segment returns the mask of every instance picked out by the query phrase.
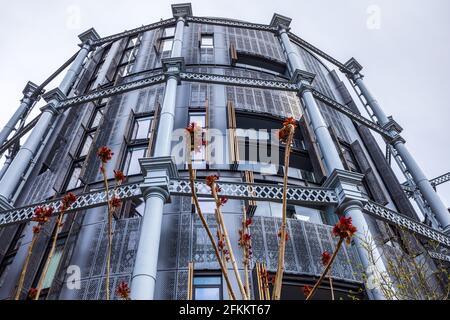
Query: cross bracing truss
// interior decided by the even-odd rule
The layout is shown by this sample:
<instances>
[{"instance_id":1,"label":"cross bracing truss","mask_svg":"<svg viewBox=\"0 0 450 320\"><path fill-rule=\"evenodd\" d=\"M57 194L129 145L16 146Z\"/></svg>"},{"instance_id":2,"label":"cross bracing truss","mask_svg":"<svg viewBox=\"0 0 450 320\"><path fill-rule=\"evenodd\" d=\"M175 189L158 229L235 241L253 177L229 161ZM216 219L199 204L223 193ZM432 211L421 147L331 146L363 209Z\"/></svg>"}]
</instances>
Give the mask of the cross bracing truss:
<instances>
[{"instance_id":1,"label":"cross bracing truss","mask_svg":"<svg viewBox=\"0 0 450 320\"><path fill-rule=\"evenodd\" d=\"M446 247L450 247L450 237L424 224L415 221L399 213L370 201L365 201L363 209L365 213L399 227L404 228L426 238L437 242ZM282 186L266 184L255 184L228 182L223 182L218 184L222 190L219 195L233 199L265 201L281 202L282 198ZM337 206L337 196L334 190L323 188L299 187L289 187L288 196L288 203L297 205L314 206ZM58 214L62 199L55 199L44 202L34 204L24 207L7 210L0 212L0 227L30 221L35 209L40 206L47 206L54 209L54 214ZM104 190L94 190L77 196L77 200L67 212L102 206L106 204L106 194ZM115 191L117 196L124 200L141 197L140 183L121 185ZM189 180L171 180L169 187L170 194L176 196L191 196ZM196 182L197 194L202 197L210 197L209 188L202 182Z\"/></svg>"},{"instance_id":2,"label":"cross bracing truss","mask_svg":"<svg viewBox=\"0 0 450 320\"><path fill-rule=\"evenodd\" d=\"M450 172L447 173L440 176L430 180L430 182L433 187L437 187L437 186L447 182L450 181ZM408 196L412 197L414 192L417 188L416 186L410 186L407 181L402 184L402 187Z\"/></svg>"}]
</instances>

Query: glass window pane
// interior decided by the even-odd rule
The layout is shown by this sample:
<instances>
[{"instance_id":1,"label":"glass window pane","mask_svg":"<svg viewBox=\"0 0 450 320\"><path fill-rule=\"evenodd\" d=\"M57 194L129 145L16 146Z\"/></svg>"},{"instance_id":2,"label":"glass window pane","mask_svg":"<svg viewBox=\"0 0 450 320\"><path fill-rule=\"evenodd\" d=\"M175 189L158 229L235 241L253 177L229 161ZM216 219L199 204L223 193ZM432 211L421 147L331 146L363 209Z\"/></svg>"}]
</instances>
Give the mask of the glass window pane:
<instances>
[{"instance_id":1,"label":"glass window pane","mask_svg":"<svg viewBox=\"0 0 450 320\"><path fill-rule=\"evenodd\" d=\"M125 164L124 173L127 175L132 175L141 173L140 165L138 160L145 157L147 149L146 147L138 147L136 148L132 148L129 150L127 154L127 158Z\"/></svg>"},{"instance_id":2,"label":"glass window pane","mask_svg":"<svg viewBox=\"0 0 450 320\"><path fill-rule=\"evenodd\" d=\"M57 271L58 266L61 259L63 250L63 246L61 246L56 248L51 260L49 264L48 270L44 280L42 288L50 288Z\"/></svg>"},{"instance_id":3,"label":"glass window pane","mask_svg":"<svg viewBox=\"0 0 450 320\"><path fill-rule=\"evenodd\" d=\"M91 129L98 127L103 116L103 107L102 109L98 109L96 110L94 115L92 119L91 125L90 126Z\"/></svg>"},{"instance_id":4,"label":"glass window pane","mask_svg":"<svg viewBox=\"0 0 450 320\"><path fill-rule=\"evenodd\" d=\"M168 27L164 29L163 37L169 37L174 36L175 32L175 27Z\"/></svg>"},{"instance_id":5,"label":"glass window pane","mask_svg":"<svg viewBox=\"0 0 450 320\"><path fill-rule=\"evenodd\" d=\"M194 285L220 285L221 283L221 278L217 276L197 276L195 277L194 278Z\"/></svg>"},{"instance_id":6,"label":"glass window pane","mask_svg":"<svg viewBox=\"0 0 450 320\"><path fill-rule=\"evenodd\" d=\"M214 41L213 36L209 35L202 35L201 40L201 47L204 48L212 48L214 44Z\"/></svg>"},{"instance_id":7,"label":"glass window pane","mask_svg":"<svg viewBox=\"0 0 450 320\"><path fill-rule=\"evenodd\" d=\"M220 289L218 288L195 288L195 300L220 300Z\"/></svg>"},{"instance_id":8,"label":"glass window pane","mask_svg":"<svg viewBox=\"0 0 450 320\"><path fill-rule=\"evenodd\" d=\"M135 37L130 38L127 45L127 48L133 47L137 45L138 43L138 36L133 36Z\"/></svg>"},{"instance_id":9,"label":"glass window pane","mask_svg":"<svg viewBox=\"0 0 450 320\"><path fill-rule=\"evenodd\" d=\"M190 114L189 123L195 123L203 128L205 128L206 124L205 118L205 114Z\"/></svg>"},{"instance_id":10,"label":"glass window pane","mask_svg":"<svg viewBox=\"0 0 450 320\"><path fill-rule=\"evenodd\" d=\"M161 47L162 52L170 52L172 49L173 39L166 39L162 41Z\"/></svg>"},{"instance_id":11,"label":"glass window pane","mask_svg":"<svg viewBox=\"0 0 450 320\"><path fill-rule=\"evenodd\" d=\"M152 119L148 117L149 118L140 118L135 120L132 137L133 140L138 139L148 139L149 137L149 132L151 127L151 123Z\"/></svg>"},{"instance_id":12,"label":"glass window pane","mask_svg":"<svg viewBox=\"0 0 450 320\"><path fill-rule=\"evenodd\" d=\"M93 133L91 133L86 136L82 146L80 150L79 157L83 157L87 155L91 147L93 140Z\"/></svg>"},{"instance_id":13,"label":"glass window pane","mask_svg":"<svg viewBox=\"0 0 450 320\"><path fill-rule=\"evenodd\" d=\"M66 190L69 190L74 189L80 186L81 186L81 182L79 179L81 173L82 167L81 169L81 164L77 164L73 169L72 173L69 180Z\"/></svg>"}]
</instances>

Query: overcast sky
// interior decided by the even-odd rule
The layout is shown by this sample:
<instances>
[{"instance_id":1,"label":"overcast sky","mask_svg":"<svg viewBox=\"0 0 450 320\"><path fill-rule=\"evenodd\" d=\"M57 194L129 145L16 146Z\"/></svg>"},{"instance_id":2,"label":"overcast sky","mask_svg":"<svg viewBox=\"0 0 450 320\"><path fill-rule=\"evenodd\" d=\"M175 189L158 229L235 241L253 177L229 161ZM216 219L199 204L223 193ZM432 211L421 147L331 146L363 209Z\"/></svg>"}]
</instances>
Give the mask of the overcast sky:
<instances>
[{"instance_id":1,"label":"overcast sky","mask_svg":"<svg viewBox=\"0 0 450 320\"><path fill-rule=\"evenodd\" d=\"M450 0L372 0L259 0L255 1L239 0L192 0L194 15L232 18L268 24L274 12L292 17L292 31L344 63L353 55L364 67L365 81L375 95L387 114L391 114L403 127L407 145L429 178L433 178L450 170L449 124L450 116ZM1 99L0 116L0 127L4 125L19 104L25 84L29 80L39 84L77 50L78 39L77 35L93 26L102 37L108 35L171 17L170 4L186 1L136 0L119 1L107 0L66 0L12 1L0 0L0 95ZM438 192L450 207L450 183L438 187Z\"/></svg>"}]
</instances>

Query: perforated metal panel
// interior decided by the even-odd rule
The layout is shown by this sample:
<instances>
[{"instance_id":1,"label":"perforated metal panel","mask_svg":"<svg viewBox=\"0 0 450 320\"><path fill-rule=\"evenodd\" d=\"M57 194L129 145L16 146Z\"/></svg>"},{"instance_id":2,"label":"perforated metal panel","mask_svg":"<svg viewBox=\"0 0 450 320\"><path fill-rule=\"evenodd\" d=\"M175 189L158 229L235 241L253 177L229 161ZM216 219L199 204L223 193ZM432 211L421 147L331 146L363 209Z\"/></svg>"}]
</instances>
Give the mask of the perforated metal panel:
<instances>
[{"instance_id":1,"label":"perforated metal panel","mask_svg":"<svg viewBox=\"0 0 450 320\"><path fill-rule=\"evenodd\" d=\"M131 285L130 281L133 269L135 257L138 245L138 238L140 226L140 218L131 218L115 221L113 224L113 232L114 232L111 262L110 289L111 299L115 299L115 290L120 282L124 281ZM106 223L99 223L88 253L91 257L88 266L88 272L84 272L81 281L81 288L78 290L69 290L64 284L62 290L64 298L90 300L104 299L106 295L105 291L107 243L107 236L108 232Z\"/></svg>"}]
</instances>

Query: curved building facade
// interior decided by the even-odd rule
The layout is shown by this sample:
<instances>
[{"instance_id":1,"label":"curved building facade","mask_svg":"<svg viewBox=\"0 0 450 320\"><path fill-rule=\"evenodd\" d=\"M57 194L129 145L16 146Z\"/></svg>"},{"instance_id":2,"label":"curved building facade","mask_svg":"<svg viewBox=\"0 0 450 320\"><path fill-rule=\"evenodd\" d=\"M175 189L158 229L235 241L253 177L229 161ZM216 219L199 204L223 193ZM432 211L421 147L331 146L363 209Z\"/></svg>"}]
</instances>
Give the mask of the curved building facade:
<instances>
[{"instance_id":1,"label":"curved building facade","mask_svg":"<svg viewBox=\"0 0 450 320\"><path fill-rule=\"evenodd\" d=\"M340 213L351 216L359 228L382 243L388 242L402 225L387 217L370 213L370 206L398 214L403 218L441 234L438 228L421 224L414 209L369 130L374 128L388 136L393 129L383 129L380 121L372 127L366 125L343 81L357 63L351 60L339 70L330 69L318 50L289 32L289 19L276 14L269 26L219 18L198 18L193 16L189 5L173 5L174 18L101 39L92 28L80 36L82 43L60 88L42 94L47 103L31 134L40 138L38 144L28 140L5 166L0 187L5 218L0 233L0 300L13 297L32 235L29 211L16 209L39 203L51 203L70 191L84 198L66 216L44 286L43 297L50 299L103 299L105 295L105 271L107 240L107 211L103 194L103 181L96 152L102 146L109 146L115 154L107 166L108 177L113 181L113 169L123 170L128 180L118 191L124 203L115 216L111 272L111 295L121 281L129 282L135 299L187 299L189 262L194 264L194 298L228 299L227 290L212 248L193 206L186 180L188 176L186 164L177 160L178 133L193 122L200 124L205 132L214 132L214 140L193 157L197 180L202 182L209 174L218 174L229 200L222 209L240 270L243 274L242 253L237 243L244 213L254 219L251 228L253 253L250 276L250 297L259 298L255 262L264 263L270 272L276 271L281 207L280 189L285 168L283 162L284 146L275 143L275 132L286 118L293 117L300 122L294 140L289 170L288 234L282 299L303 299L302 286L313 284L322 271L321 257L322 251L332 251L337 241L330 232ZM383 299L382 291L367 286L368 261L359 243L355 241L340 252L332 270L336 295L345 299L354 294L363 299ZM47 255L55 222L45 226L38 238L25 279L22 295L37 284ZM214 233L216 229L213 201L200 187L200 202ZM330 294L328 285L322 285L317 298L328 299ZM393 244L390 250L402 253L402 247ZM27 108L31 108L37 99L32 96ZM18 158L27 165L20 170ZM33 153L27 157L25 147Z\"/></svg>"}]
</instances>

